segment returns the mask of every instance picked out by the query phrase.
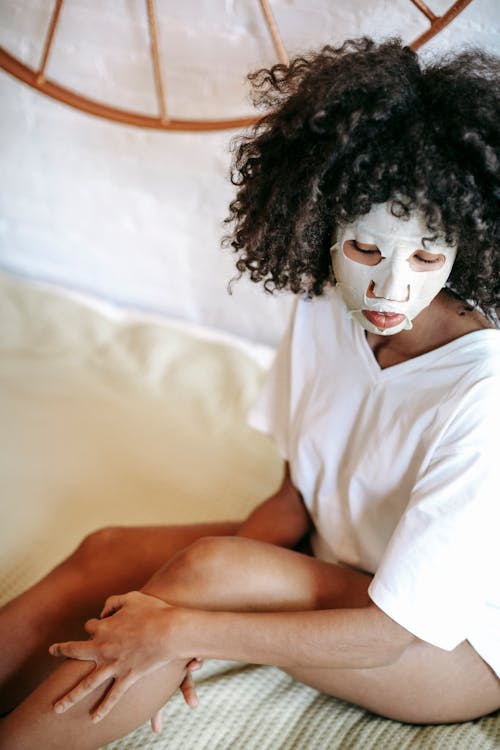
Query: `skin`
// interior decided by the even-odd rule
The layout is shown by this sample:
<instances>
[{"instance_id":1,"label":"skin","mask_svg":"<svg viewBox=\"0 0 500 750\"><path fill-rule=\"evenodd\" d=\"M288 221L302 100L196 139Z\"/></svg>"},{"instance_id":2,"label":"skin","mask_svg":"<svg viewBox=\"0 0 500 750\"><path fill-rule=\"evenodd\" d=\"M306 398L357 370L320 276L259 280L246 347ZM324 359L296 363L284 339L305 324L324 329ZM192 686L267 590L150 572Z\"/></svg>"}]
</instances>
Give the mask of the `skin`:
<instances>
[{"instance_id":1,"label":"skin","mask_svg":"<svg viewBox=\"0 0 500 750\"><path fill-rule=\"evenodd\" d=\"M193 657L233 659L253 663L278 665L303 682L393 719L423 723L464 721L500 708L500 681L466 641L449 653L420 641L377 608L366 594L372 577L364 572L319 561L294 549L311 530L311 521L287 470L278 492L258 507L244 523L207 526L105 530L89 537L74 555L0 612L0 637L7 643L14 629L18 638L2 657L1 671L20 697L34 687L27 680L28 673L40 679L48 670L46 649L53 640L52 655L72 657L57 668L0 724L0 740L4 748L96 748L125 734L152 716L182 684L192 702L193 686L185 681ZM381 368L392 366L489 324L486 320L443 291L415 318L413 329L390 336L365 335ZM81 622L98 613L84 627L91 640L81 640ZM28 661L34 668L22 671ZM134 588L137 592L115 595Z\"/></svg>"}]
</instances>

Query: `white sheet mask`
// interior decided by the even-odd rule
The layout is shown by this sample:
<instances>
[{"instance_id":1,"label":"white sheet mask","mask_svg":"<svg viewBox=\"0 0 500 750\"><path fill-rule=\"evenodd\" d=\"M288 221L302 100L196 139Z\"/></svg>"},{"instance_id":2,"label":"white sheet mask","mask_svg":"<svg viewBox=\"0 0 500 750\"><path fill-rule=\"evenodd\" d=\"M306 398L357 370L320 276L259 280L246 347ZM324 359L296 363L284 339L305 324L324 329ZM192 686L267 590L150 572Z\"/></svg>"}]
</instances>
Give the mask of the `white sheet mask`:
<instances>
[{"instance_id":1,"label":"white sheet mask","mask_svg":"<svg viewBox=\"0 0 500 750\"><path fill-rule=\"evenodd\" d=\"M360 216L354 223L340 227L338 239L331 249L333 271L349 312L366 330L381 335L390 335L412 328L412 321L437 295L448 279L456 254L456 246L446 244L442 238L423 243L423 238L432 236L420 213L411 214L407 220L394 216L391 212L391 203L374 204L368 214ZM345 243L353 240L364 245L376 246L382 255L376 265L365 265L360 252L360 262L345 256ZM365 317L363 310L404 315L404 319L394 325L380 328ZM444 263L435 268L411 258L417 250L444 256ZM369 290L375 297L367 296Z\"/></svg>"}]
</instances>

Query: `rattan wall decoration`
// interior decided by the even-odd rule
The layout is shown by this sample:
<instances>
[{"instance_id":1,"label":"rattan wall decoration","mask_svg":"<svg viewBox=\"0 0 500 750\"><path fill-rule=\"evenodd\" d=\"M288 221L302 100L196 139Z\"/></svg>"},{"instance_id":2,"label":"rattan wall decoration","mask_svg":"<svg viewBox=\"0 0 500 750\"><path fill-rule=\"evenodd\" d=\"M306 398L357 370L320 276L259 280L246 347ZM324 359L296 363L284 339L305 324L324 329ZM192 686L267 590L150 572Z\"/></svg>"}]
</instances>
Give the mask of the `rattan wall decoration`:
<instances>
[{"instance_id":1,"label":"rattan wall decoration","mask_svg":"<svg viewBox=\"0 0 500 750\"><path fill-rule=\"evenodd\" d=\"M0 67L31 87L44 94L82 111L110 120L140 127L164 130L185 131L203 131L228 129L244 127L254 124L258 120L258 116L245 117L234 119L205 119L201 120L170 118L167 109L158 36L158 25L154 0L145 0L145 12L147 13L151 55L158 109L157 116L122 109L91 99L46 78L45 72L50 53L53 46L58 22L63 5L63 0L55 0L40 64L35 71L0 46ZM438 17L422 0L409 0L429 21L429 28L413 41L410 46L414 51L418 49L443 29L473 1L471 0L455 0L444 14ZM288 56L282 41L268 0L258 0L264 21L269 31L278 60L284 64L288 64Z\"/></svg>"}]
</instances>

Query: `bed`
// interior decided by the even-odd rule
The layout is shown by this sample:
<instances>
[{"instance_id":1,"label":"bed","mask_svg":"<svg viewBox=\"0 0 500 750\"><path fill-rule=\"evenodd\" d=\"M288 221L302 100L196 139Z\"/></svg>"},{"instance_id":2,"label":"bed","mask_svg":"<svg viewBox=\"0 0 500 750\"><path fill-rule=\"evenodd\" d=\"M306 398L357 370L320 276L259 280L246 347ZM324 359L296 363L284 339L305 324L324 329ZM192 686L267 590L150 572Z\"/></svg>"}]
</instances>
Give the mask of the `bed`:
<instances>
[{"instance_id":1,"label":"bed","mask_svg":"<svg viewBox=\"0 0 500 750\"><path fill-rule=\"evenodd\" d=\"M0 395L2 523L0 533L0 600L4 602L24 589L72 550L85 533L105 525L167 523L241 518L280 482L282 464L270 440L246 427L245 414L257 392L273 351L195 327L119 309L7 275L0 275ZM401 750L408 747L429 750L493 750L500 747L500 713L459 725L428 726L406 725L380 718L297 683L276 668L210 661L196 676L200 705L192 712L176 694L164 709L164 733L157 738L145 724L127 737L108 746L109 750L293 750Z\"/></svg>"}]
</instances>

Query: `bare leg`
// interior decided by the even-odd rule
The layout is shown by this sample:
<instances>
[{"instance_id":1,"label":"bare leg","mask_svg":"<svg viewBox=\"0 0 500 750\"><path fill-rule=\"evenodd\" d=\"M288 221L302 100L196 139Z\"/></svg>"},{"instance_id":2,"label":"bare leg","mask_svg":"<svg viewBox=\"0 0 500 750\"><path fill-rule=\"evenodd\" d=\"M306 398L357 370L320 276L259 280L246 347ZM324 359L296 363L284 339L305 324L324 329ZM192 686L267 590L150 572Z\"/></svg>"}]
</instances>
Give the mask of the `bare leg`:
<instances>
[{"instance_id":1,"label":"bare leg","mask_svg":"<svg viewBox=\"0 0 500 750\"><path fill-rule=\"evenodd\" d=\"M193 569L203 590L198 594L200 607L247 611L339 608L366 606L370 601L367 590L373 576L332 565L289 551L249 540L204 538L154 575L145 588L168 601L182 603L183 591L189 590ZM451 653L418 641L395 663L385 667L368 669L297 669L289 672L297 679L322 691L359 705L381 715L406 722L435 723L462 721L477 718L500 708L500 680L467 642L462 643ZM223 591L215 591L211 582L220 580L224 570L232 570L232 585ZM199 569L203 569L206 580L199 581ZM187 554L192 557L191 565L184 564Z\"/></svg>"},{"instance_id":2,"label":"bare leg","mask_svg":"<svg viewBox=\"0 0 500 750\"><path fill-rule=\"evenodd\" d=\"M173 603L223 609L262 611L365 606L370 575L324 563L292 551L245 539L208 539L199 541L178 555L149 581L144 590ZM295 670L296 677L320 689L391 717L409 721L454 721L463 720L494 710L500 703L498 683L489 669L466 643L447 654L424 644L418 644L409 656L388 667L365 670ZM38 746L55 750L70 746L76 750L90 750L122 735L145 720L178 685L184 674L184 665L175 663L148 677L129 691L126 698L100 724L92 725L88 712L101 696L103 690L97 690L86 700L59 717L51 711L51 705L88 671L88 665L69 660L3 722L0 737L6 750L19 750ZM448 694L443 696L444 684Z\"/></svg>"},{"instance_id":3,"label":"bare leg","mask_svg":"<svg viewBox=\"0 0 500 750\"><path fill-rule=\"evenodd\" d=\"M241 610L298 609L322 606L335 602L340 606L361 606L367 602L366 591L370 576L322 563L302 554L246 539L209 537L201 539L171 559L143 588L145 592L163 598L170 603L191 606ZM83 662L67 661L58 669L11 714L2 723L0 731L1 746L7 750L19 750L38 746L55 750L70 747L74 750L91 750L125 734L145 721L177 688L185 674L185 663L174 663L146 678L129 690L126 696L103 721L94 726L88 714L104 694L101 688L60 716L52 711L53 703L90 671L91 667Z\"/></svg>"},{"instance_id":4,"label":"bare leg","mask_svg":"<svg viewBox=\"0 0 500 750\"><path fill-rule=\"evenodd\" d=\"M366 708L375 713L398 721L422 724L461 722L478 718L500 708L500 682L495 674L466 641L450 652L429 645L421 641L411 646L395 663L384 667L354 670L320 670L298 669L289 671L295 678L317 689Z\"/></svg>"},{"instance_id":5,"label":"bare leg","mask_svg":"<svg viewBox=\"0 0 500 750\"><path fill-rule=\"evenodd\" d=\"M98 613L108 595L139 588L171 557L204 535L234 534L239 524L233 523L221 523L163 527L122 527L102 529L88 536L73 554L40 581L0 610L0 642L10 647L0 649L0 712L11 710L39 684L57 665L57 661L48 655L48 646L55 641L86 637L82 627L85 621Z\"/></svg>"},{"instance_id":6,"label":"bare leg","mask_svg":"<svg viewBox=\"0 0 500 750\"><path fill-rule=\"evenodd\" d=\"M172 663L148 676L129 690L115 710L99 724L94 724L88 714L106 691L100 689L62 716L57 716L52 709L53 702L90 671L89 663L69 660L64 663L14 711L0 723L0 747L4 750L32 750L37 747L46 750L96 750L109 742L125 735L143 723L164 704L178 687L185 674L184 663Z\"/></svg>"}]
</instances>

